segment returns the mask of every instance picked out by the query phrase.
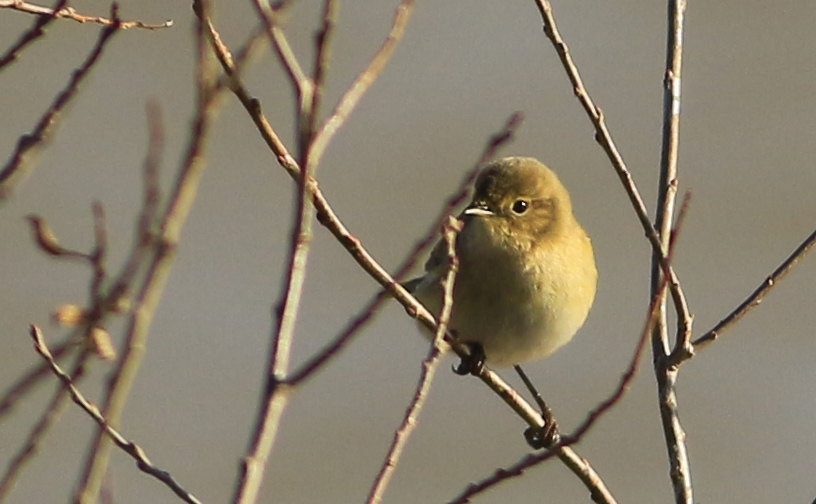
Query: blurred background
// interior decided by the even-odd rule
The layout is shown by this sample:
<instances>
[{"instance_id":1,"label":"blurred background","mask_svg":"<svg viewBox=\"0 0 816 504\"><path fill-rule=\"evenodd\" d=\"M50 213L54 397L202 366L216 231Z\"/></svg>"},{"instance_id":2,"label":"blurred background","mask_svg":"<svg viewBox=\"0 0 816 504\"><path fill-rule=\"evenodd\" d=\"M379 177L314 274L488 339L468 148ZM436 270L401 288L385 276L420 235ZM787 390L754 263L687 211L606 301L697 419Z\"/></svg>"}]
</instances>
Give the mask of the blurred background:
<instances>
[{"instance_id":1,"label":"blurred background","mask_svg":"<svg viewBox=\"0 0 816 504\"><path fill-rule=\"evenodd\" d=\"M533 1L446 0L418 2L404 38L387 68L332 143L317 174L322 188L340 218L385 267L396 267L479 156L488 137L517 109L527 119L503 154L536 156L555 169L572 193L577 215L594 240L600 274L599 292L589 320L573 342L546 361L525 366L567 432L614 389L630 358L647 313L650 249L623 191L546 37ZM228 501L253 426L272 325L270 309L279 297L292 213L293 182L276 163L238 102L227 95L211 138L206 170L153 325L142 366L120 429L205 503ZM679 189L694 194L674 261L701 335L740 303L816 226L815 104L811 98L816 80L816 2L691 1L687 12ZM47 258L33 244L25 216L34 212L46 218L63 245L88 251L92 243L91 201L103 201L108 220L113 271L130 249L141 196L141 167L147 144L145 104L155 98L163 110L166 134L162 181L169 188L181 159L193 110L193 15L188 1L124 1L119 15L152 23L173 19L175 27L153 32L135 29L117 34L15 196L0 208L0 384L4 388L39 359L33 350L27 324L39 323L54 342L64 331L49 325L49 312L61 304L87 302L88 267ZM680 418L687 433L696 502L810 502L816 495L816 394L814 390L816 258L808 258L744 321L682 368L678 385ZM401 307L392 302L335 362L294 395L285 414L264 483L261 503L363 502L415 387L427 345ZM666 2L553 1L559 27L650 209L654 207L660 151ZM521 421L478 380L453 375L446 359L386 496L388 503L445 502L496 468L512 464L527 452ZM669 502L673 500L650 360L647 356L629 393L577 446L621 502ZM92 47L101 27L64 20L53 23L46 36L0 74L0 151L5 164L21 134L28 132ZM324 229L317 227L293 352L295 366L326 344L378 288ZM86 414L71 403L6 502L65 502L73 490L94 426ZM330 108L367 62L389 30L397 0L341 1L325 104ZM588 502L587 490L557 461L551 461L479 498L477 502ZM292 151L293 92L277 61L268 50L248 71L245 80ZM137 470L129 457L115 449L110 474L116 503L177 502L164 486ZM0 465L4 468L53 393L53 376L0 422ZM286 31L304 65L310 62L321 2L302 0L293 7ZM250 2L216 2L216 23L230 48L238 46L255 25ZM0 47L7 48L35 21L30 15L1 10ZM97 361L80 388L98 401L110 365ZM108 15L105 2L76 0L70 4L83 14ZM110 326L118 342L123 323Z\"/></svg>"}]
</instances>

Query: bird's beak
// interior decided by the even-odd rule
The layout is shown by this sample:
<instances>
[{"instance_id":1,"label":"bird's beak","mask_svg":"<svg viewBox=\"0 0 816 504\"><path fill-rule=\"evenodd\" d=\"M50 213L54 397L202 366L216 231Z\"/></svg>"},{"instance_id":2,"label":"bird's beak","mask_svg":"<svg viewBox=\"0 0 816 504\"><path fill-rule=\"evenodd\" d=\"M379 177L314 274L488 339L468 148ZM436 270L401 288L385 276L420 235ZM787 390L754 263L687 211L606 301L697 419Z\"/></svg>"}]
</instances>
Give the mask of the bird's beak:
<instances>
[{"instance_id":1,"label":"bird's beak","mask_svg":"<svg viewBox=\"0 0 816 504\"><path fill-rule=\"evenodd\" d=\"M482 203L475 202L464 210L464 215L481 216L491 216L495 215L487 206L486 204Z\"/></svg>"}]
</instances>

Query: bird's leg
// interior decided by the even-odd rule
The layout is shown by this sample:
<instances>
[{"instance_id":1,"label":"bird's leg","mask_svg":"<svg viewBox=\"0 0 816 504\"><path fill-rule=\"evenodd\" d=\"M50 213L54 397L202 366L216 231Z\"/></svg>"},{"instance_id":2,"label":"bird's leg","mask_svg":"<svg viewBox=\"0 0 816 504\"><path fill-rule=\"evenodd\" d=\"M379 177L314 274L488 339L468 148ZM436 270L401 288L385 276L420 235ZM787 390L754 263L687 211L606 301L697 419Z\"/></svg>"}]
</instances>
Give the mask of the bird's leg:
<instances>
[{"instance_id":1,"label":"bird's leg","mask_svg":"<svg viewBox=\"0 0 816 504\"><path fill-rule=\"evenodd\" d=\"M463 376L470 374L476 375L480 374L484 366L485 360L486 358L483 346L477 342L464 342L463 344L469 348L470 352L467 357L462 357L460 363L456 366L452 368L455 373Z\"/></svg>"},{"instance_id":2,"label":"bird's leg","mask_svg":"<svg viewBox=\"0 0 816 504\"><path fill-rule=\"evenodd\" d=\"M537 449L548 448L558 442L559 435L558 426L551 409L545 402L529 378L520 366L515 365L514 368L533 396L541 411L544 425L540 427L530 427L525 430L524 435L527 442L532 448Z\"/></svg>"}]
</instances>

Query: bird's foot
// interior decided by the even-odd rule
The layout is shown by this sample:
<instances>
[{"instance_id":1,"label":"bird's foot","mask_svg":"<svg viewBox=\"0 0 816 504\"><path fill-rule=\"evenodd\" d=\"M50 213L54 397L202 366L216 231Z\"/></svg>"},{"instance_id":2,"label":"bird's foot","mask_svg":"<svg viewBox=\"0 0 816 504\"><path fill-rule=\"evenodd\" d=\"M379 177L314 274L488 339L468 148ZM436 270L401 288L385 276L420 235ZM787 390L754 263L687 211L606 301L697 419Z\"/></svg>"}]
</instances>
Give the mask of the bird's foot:
<instances>
[{"instance_id":1,"label":"bird's foot","mask_svg":"<svg viewBox=\"0 0 816 504\"><path fill-rule=\"evenodd\" d=\"M530 427L524 431L524 436L528 444L535 449L539 449L550 448L559 441L559 432L557 423L551 411L548 407L542 411L543 415L544 425L538 428Z\"/></svg>"},{"instance_id":2,"label":"bird's foot","mask_svg":"<svg viewBox=\"0 0 816 504\"><path fill-rule=\"evenodd\" d=\"M468 357L463 357L458 365L452 368L455 373L463 376L470 374L479 375L484 367L486 357L483 346L479 343L473 342L466 342L464 343L470 350Z\"/></svg>"}]
</instances>

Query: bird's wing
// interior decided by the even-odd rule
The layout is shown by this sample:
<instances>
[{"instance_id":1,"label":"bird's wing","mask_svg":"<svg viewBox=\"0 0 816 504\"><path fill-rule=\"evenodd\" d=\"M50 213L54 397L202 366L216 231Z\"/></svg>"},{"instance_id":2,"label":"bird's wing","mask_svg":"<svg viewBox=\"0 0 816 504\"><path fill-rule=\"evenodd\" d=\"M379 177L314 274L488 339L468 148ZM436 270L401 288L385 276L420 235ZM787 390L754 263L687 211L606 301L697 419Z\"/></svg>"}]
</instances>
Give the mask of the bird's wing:
<instances>
[{"instance_id":1,"label":"bird's wing","mask_svg":"<svg viewBox=\"0 0 816 504\"><path fill-rule=\"evenodd\" d=\"M433 248L429 257L424 266L426 273L430 273L440 277L447 270L448 254L446 240L439 240Z\"/></svg>"}]
</instances>

